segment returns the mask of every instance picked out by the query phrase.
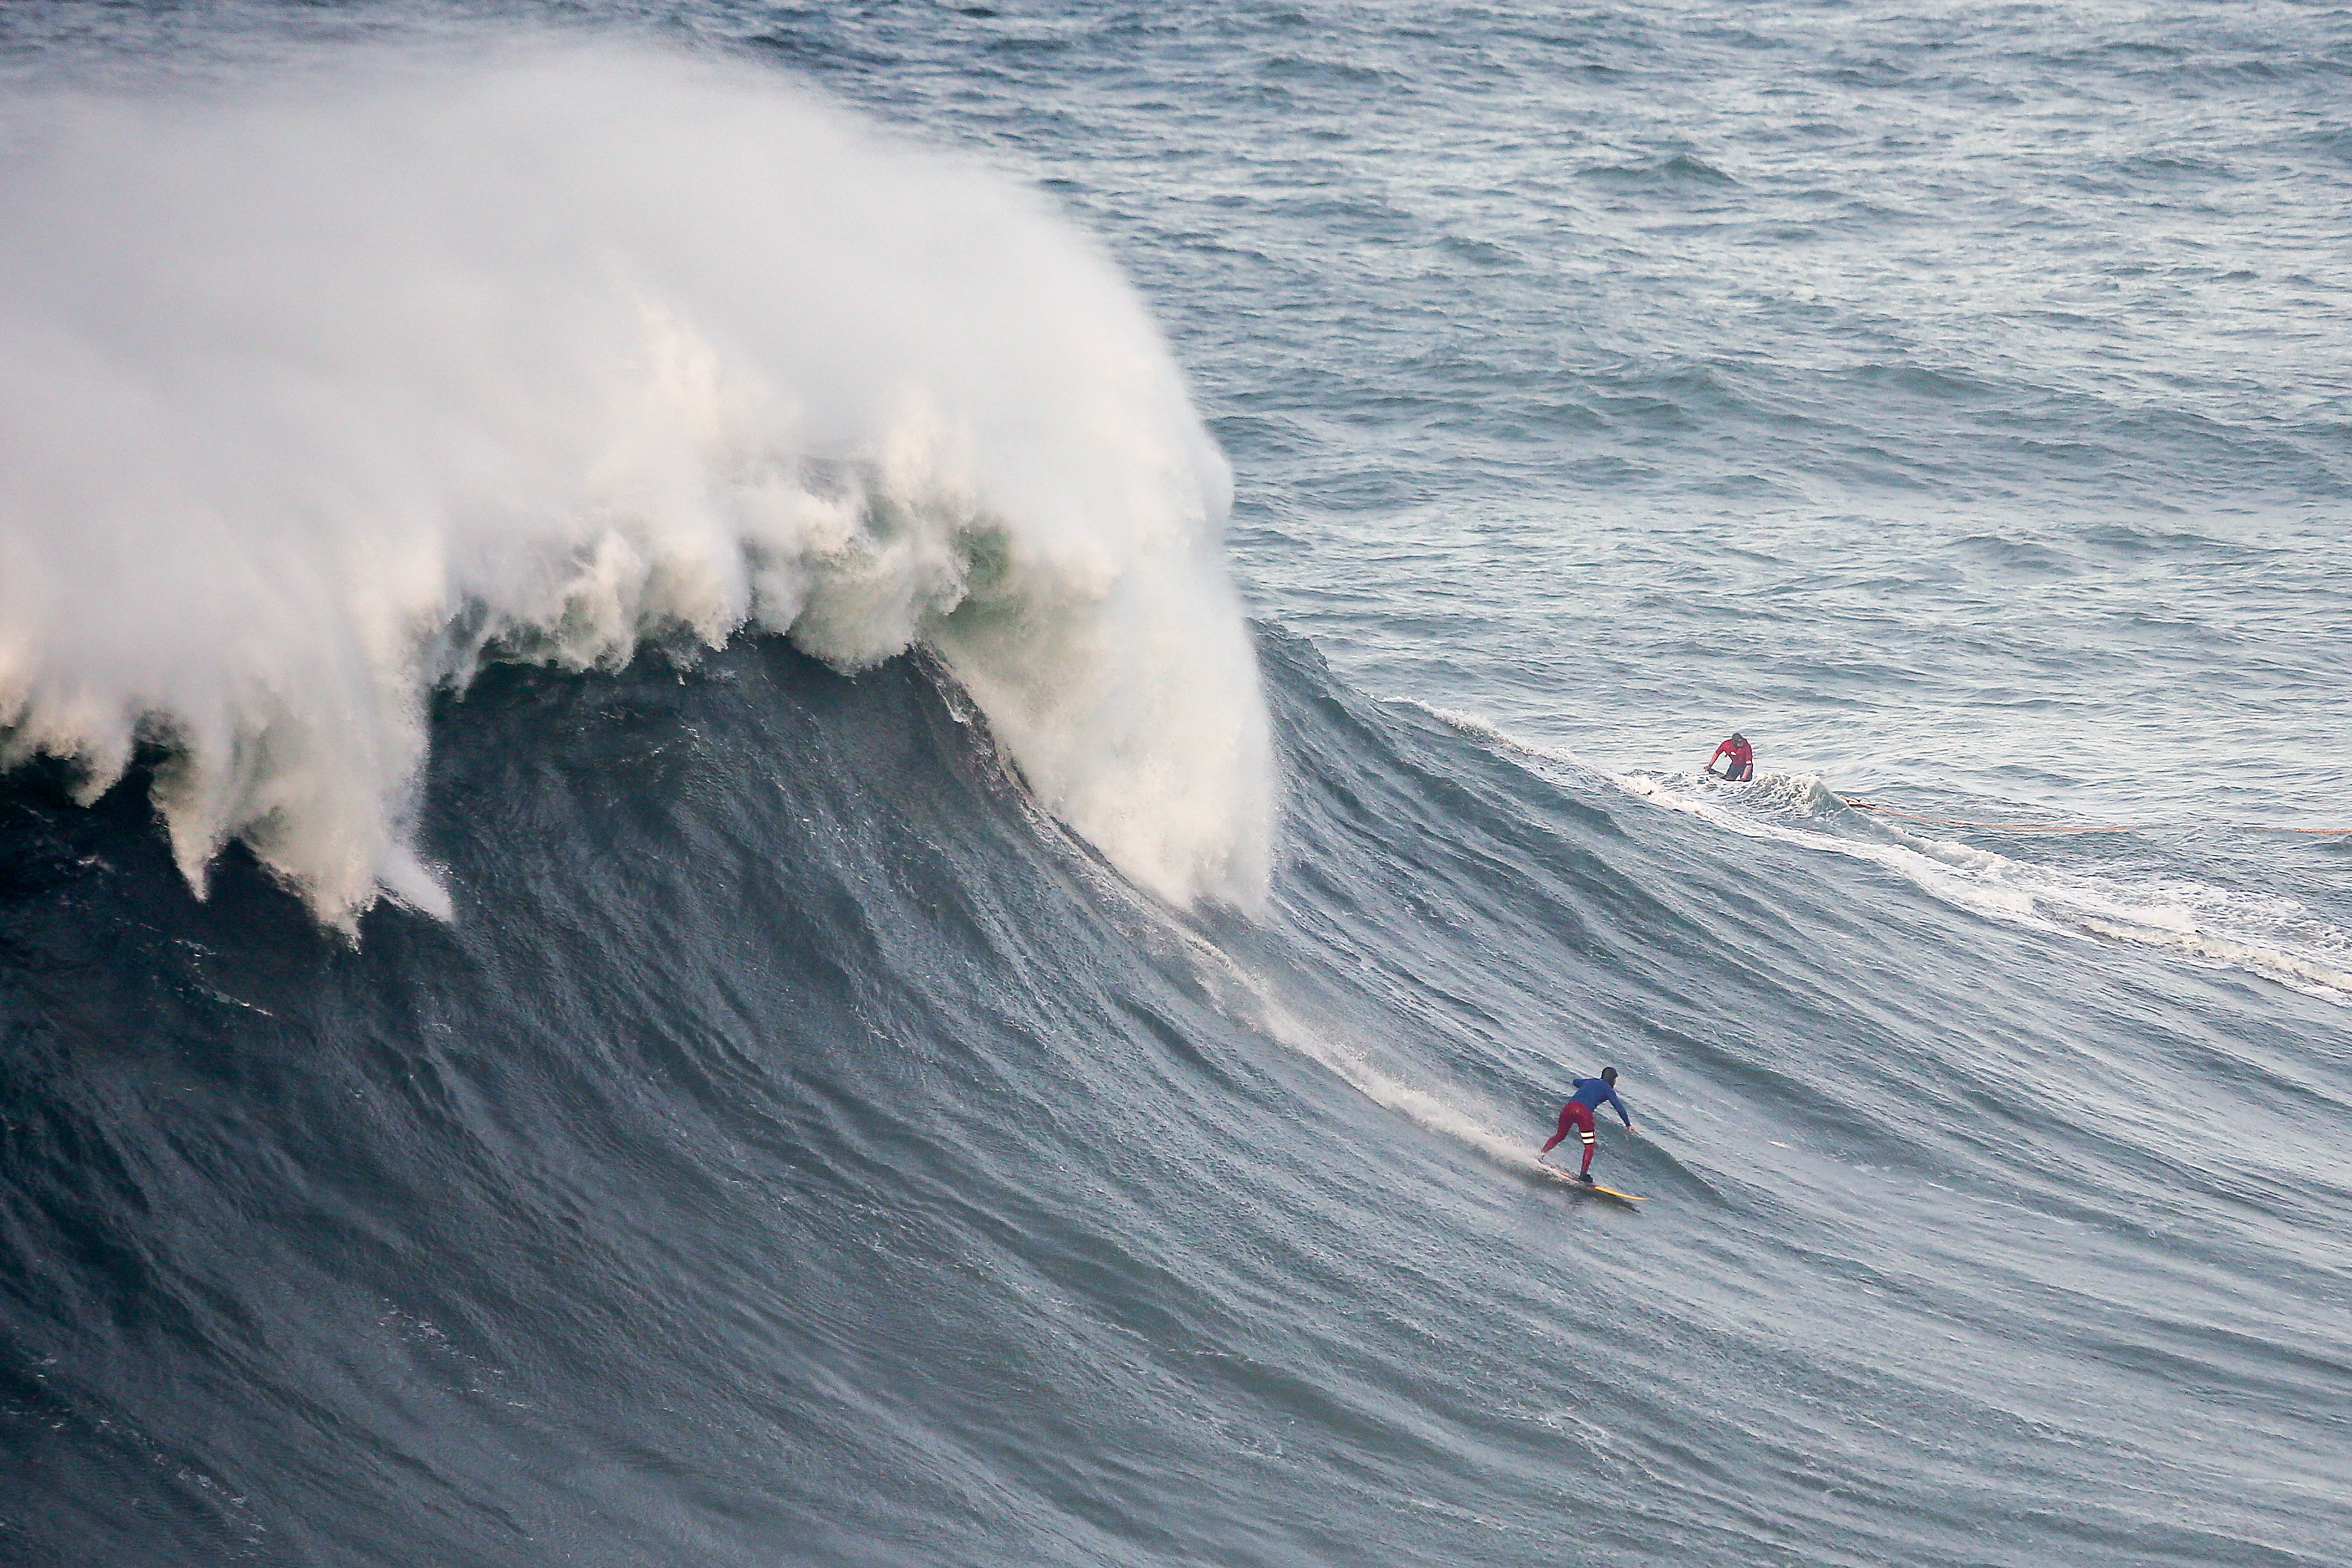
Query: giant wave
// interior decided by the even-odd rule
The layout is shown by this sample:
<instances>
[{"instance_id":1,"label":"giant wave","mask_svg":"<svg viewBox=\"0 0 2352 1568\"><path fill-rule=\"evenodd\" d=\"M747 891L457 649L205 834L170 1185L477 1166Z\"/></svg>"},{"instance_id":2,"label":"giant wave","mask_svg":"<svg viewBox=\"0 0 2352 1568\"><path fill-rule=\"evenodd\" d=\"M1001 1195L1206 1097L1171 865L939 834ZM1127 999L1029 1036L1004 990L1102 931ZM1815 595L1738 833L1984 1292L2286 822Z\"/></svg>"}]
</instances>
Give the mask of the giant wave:
<instances>
[{"instance_id":1,"label":"giant wave","mask_svg":"<svg viewBox=\"0 0 2352 1568\"><path fill-rule=\"evenodd\" d=\"M1369 695L1277 619L1242 624L1215 548L1227 482L1157 335L1103 258L1020 191L844 121L782 83L638 45L294 54L267 84L46 90L7 110L0 651L15 745L0 791L0 1559L34 1567L866 1563L2319 1564L2347 1556L2344 993L2301 969L2336 926L2210 898L2179 906L2123 852L2087 869L1887 831L1793 773L1738 793L1510 738L1497 721ZM1253 128L1318 75L1293 9L1142 15L1009 17L987 60L1070 61L1025 128L1082 102L1150 103L1177 72L1120 66L1130 47L1223 73L1224 32L1273 57L1224 85ZM1528 1167L1565 1080L1618 1064L1644 1136L1603 1127L1602 1169L1652 1204L1603 1211ZM1002 19L886 5L794 22L899 43ZM1461 30L1475 58L1553 81L1557 58L1506 8ZM1396 574L1472 558L1404 550L1381 560L1366 616L1434 643ZM1294 352L1334 320L1307 290L1223 323ZM1607 58L1660 63L1609 90L1660 100L1663 22L1609 16ZM923 89L1002 109L1029 79L971 55ZM1616 713L1696 684L1681 652L1621 671ZM1340 77L1347 115L1399 104L1391 77ZM1271 145L1331 167L1324 118ZM1381 46L1420 58L1426 37L1381 13ZM1313 544L1290 570L1330 574L1343 549ZM924 58L860 54L869 82Z\"/></svg>"},{"instance_id":2,"label":"giant wave","mask_svg":"<svg viewBox=\"0 0 2352 1568\"><path fill-rule=\"evenodd\" d=\"M2346 1365L2326 1217L2347 1194L2333 1142L2348 1086L2315 1043L2340 1013L2324 999L1996 925L1805 845L1719 836L1589 774L1546 776L1441 719L1350 692L1302 642L1268 627L1261 647L1293 789L1266 917L1169 910L1044 816L954 682L906 658L845 679L768 635L740 639L679 679L656 660L576 673L507 662L435 702L419 843L449 868L453 921L377 906L355 946L316 925L237 845L197 902L150 824L141 768L85 809L49 763L0 794L0 1546L29 1563L646 1563L1546 1562L1594 1494L1618 1521L1580 1542L1585 1562L2044 1562L2319 1561L2268 1542L2340 1531L2328 1394ZM1562 1077L1602 1053L1623 1067L1645 1138L1604 1133L1604 1169L1656 1200L1638 1216L1601 1215L1525 1168ZM2221 1081L2265 1111L2259 1142L2166 1115L2182 1083ZM2219 1463L2200 1413L2241 1416ZM2256 1006L2283 1027L2268 1043L2234 1027Z\"/></svg>"},{"instance_id":3,"label":"giant wave","mask_svg":"<svg viewBox=\"0 0 2352 1568\"><path fill-rule=\"evenodd\" d=\"M1157 331L1115 269L1032 195L953 159L904 147L771 78L638 45L469 38L465 52L416 46L289 59L275 84L47 88L14 104L0 199L0 716L9 758L68 757L94 800L148 743L169 752L152 784L182 870L197 888L224 843L238 838L344 928L382 891L436 912L450 906L413 837L429 691L465 685L486 657L613 668L650 643L689 651L761 627L846 670L928 645L978 701L1043 802L1139 882L1169 900L1257 900L1265 879L1273 790L1263 702L1220 546L1231 480Z\"/></svg>"}]
</instances>

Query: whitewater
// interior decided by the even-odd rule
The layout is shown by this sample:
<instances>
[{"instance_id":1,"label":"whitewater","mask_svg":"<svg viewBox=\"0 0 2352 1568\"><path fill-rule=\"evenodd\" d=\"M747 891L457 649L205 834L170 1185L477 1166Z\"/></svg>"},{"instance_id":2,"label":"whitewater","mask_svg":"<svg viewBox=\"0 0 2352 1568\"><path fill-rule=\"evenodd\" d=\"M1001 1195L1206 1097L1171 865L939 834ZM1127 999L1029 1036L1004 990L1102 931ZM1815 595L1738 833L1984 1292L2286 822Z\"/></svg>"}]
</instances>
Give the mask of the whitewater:
<instances>
[{"instance_id":1,"label":"whitewater","mask_svg":"<svg viewBox=\"0 0 2352 1568\"><path fill-rule=\"evenodd\" d=\"M184 871L197 887L224 843L238 837L344 926L382 890L436 914L449 907L411 837L427 692L467 680L488 653L582 668L625 664L646 643L714 647L751 626L852 669L927 645L941 650L1048 802L1143 882L1174 899L1262 897L1270 802L1265 724L1234 599L1215 557L1231 483L1155 331L1115 273L1030 197L971 167L885 146L792 89L655 52L497 44L488 62L444 51L315 63L322 77L256 96L42 93L17 106L0 217L11 457L0 501L12 520L0 700L15 752L71 760L86 800L114 784L142 742L172 753L157 795Z\"/></svg>"},{"instance_id":2,"label":"whitewater","mask_svg":"<svg viewBox=\"0 0 2352 1568\"><path fill-rule=\"evenodd\" d=\"M98 5L0 7L0 1563L35 1566L1056 1563L2335 1564L2352 1558L2352 816L2330 742L2352 721L2350 21L2315 5ZM1587 1199L1536 1166L1570 1082L1613 1065L1641 1135L1602 1116L1596 1170L1640 1208ZM1757 742L1754 784L1699 775L1732 729Z\"/></svg>"}]
</instances>

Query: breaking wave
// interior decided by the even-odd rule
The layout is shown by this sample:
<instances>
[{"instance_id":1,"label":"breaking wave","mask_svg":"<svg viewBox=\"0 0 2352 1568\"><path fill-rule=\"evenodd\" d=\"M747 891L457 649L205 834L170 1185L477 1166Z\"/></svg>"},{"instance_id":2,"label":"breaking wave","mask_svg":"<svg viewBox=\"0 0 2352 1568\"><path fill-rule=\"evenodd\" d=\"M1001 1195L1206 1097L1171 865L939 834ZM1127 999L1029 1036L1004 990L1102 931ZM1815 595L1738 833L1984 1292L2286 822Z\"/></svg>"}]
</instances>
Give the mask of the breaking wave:
<instances>
[{"instance_id":1,"label":"breaking wave","mask_svg":"<svg viewBox=\"0 0 2352 1568\"><path fill-rule=\"evenodd\" d=\"M746 629L786 632L801 648L848 671L928 645L970 693L1043 804L1144 888L1173 902L1262 897L1273 805L1266 711L1221 545L1231 479L1157 330L1115 268L1027 190L878 136L775 79L635 45L508 40L459 59L412 47L311 60L267 89L51 88L17 99L0 132L0 765L44 753L68 760L91 801L147 747L163 758L152 788L182 871L199 889L222 847L241 838L323 919L348 929L379 895L446 914L447 895L413 841L429 694L467 685L486 658L614 668L654 646L687 661Z\"/></svg>"},{"instance_id":2,"label":"breaking wave","mask_svg":"<svg viewBox=\"0 0 2352 1568\"><path fill-rule=\"evenodd\" d=\"M1895 872L1939 900L1979 916L2050 932L2128 942L2247 972L2340 1005L2352 1005L2352 939L2295 899L2221 887L2179 874L2088 869L2020 858L1855 812L1819 778L1809 773L1766 773L1738 791L1692 775L1639 771L1619 774L1593 768L1567 752L1515 738L1472 715L1436 710L1443 722L1540 768L1584 771L1657 806L1701 818L1722 829L1861 859Z\"/></svg>"}]
</instances>

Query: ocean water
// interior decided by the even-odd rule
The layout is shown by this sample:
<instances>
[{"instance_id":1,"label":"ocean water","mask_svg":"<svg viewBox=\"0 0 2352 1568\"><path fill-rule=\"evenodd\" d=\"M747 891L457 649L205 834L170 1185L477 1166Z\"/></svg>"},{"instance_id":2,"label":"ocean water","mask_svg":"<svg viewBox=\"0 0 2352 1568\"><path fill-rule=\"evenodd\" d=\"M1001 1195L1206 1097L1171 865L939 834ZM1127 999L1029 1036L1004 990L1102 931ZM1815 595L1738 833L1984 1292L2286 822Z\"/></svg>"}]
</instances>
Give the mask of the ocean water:
<instances>
[{"instance_id":1,"label":"ocean water","mask_svg":"<svg viewBox=\"0 0 2352 1568\"><path fill-rule=\"evenodd\" d=\"M2352 1552L2352 801L2336 748L2352 713L2352 11L2323 5L609 5L442 6L16 5L0 10L0 1563L81 1564L2341 1564ZM1640 1135L1604 1115L1596 1169L1639 1209L1571 1193L1533 1163L1570 1080L1614 1064ZM1732 728L1757 742L1753 785L1698 776Z\"/></svg>"}]
</instances>

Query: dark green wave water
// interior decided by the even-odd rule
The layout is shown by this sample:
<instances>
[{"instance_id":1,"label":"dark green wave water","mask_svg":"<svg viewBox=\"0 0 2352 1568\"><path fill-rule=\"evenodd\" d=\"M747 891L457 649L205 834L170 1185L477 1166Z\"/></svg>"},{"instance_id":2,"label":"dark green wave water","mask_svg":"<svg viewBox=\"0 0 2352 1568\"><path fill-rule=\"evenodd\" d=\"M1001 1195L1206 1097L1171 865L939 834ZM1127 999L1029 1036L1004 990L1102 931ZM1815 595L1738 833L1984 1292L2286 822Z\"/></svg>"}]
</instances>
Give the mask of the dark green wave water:
<instances>
[{"instance_id":1,"label":"dark green wave water","mask_svg":"<svg viewBox=\"0 0 2352 1568\"><path fill-rule=\"evenodd\" d=\"M381 908L351 948L236 856L194 904L128 785L89 811L22 780L5 817L6 1551L21 1563L1528 1562L2319 1562L2344 1529L2339 1127L2348 1095L2334 1004L2227 973L2152 967L2132 952L1989 928L1899 879L1769 841L1730 858L1711 830L1593 783L1564 788L1426 716L1352 695L1294 637L1265 640L1293 788L1276 911L1263 923L1162 914L1037 818L917 668L843 679L772 643L741 647L689 677L499 672L438 716L426 838L457 896L451 923ZM1644 1136L1604 1135L1600 1169L1652 1201L1639 1213L1594 1206L1523 1167L1563 1080L1615 1062Z\"/></svg>"}]
</instances>

